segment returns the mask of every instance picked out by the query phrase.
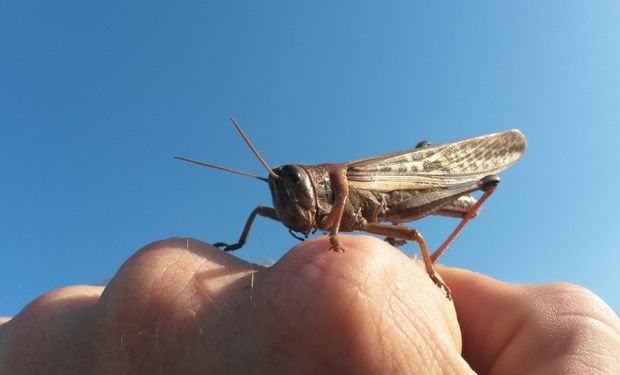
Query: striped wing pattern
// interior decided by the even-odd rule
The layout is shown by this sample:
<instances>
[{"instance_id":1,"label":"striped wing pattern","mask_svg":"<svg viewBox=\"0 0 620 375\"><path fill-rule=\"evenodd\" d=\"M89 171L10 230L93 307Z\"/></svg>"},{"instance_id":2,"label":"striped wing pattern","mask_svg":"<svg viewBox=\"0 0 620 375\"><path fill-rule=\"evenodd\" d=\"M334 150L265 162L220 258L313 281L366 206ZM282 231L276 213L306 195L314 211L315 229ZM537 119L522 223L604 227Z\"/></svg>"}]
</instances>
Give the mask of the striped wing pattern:
<instances>
[{"instance_id":1,"label":"striped wing pattern","mask_svg":"<svg viewBox=\"0 0 620 375\"><path fill-rule=\"evenodd\" d=\"M447 188L451 186L471 182L505 169L517 161L526 149L526 139L519 130L508 130L503 132L480 136L450 143L421 148L348 162L347 176L350 188L380 191L389 191L422 188Z\"/></svg>"}]
</instances>

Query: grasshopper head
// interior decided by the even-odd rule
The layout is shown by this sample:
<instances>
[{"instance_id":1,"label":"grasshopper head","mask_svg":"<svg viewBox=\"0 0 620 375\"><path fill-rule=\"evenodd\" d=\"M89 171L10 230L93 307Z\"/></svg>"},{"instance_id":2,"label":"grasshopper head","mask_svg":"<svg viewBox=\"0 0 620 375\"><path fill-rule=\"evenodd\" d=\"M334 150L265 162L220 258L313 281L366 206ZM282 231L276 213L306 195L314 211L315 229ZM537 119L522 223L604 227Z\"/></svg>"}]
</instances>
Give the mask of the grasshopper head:
<instances>
[{"instance_id":1,"label":"grasshopper head","mask_svg":"<svg viewBox=\"0 0 620 375\"><path fill-rule=\"evenodd\" d=\"M308 233L315 227L315 213L316 209L314 189L309 176L303 168L295 165L282 165L272 170L278 177L269 176L268 181L272 196L274 207L281 222L289 228L297 232Z\"/></svg>"}]
</instances>

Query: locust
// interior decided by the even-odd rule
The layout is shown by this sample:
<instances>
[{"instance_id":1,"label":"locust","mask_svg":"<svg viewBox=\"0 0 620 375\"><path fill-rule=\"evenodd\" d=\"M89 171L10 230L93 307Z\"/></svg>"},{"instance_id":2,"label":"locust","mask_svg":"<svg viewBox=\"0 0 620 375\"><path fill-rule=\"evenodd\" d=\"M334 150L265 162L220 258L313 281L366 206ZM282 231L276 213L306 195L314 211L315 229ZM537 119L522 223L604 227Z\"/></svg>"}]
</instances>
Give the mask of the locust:
<instances>
[{"instance_id":1,"label":"locust","mask_svg":"<svg viewBox=\"0 0 620 375\"><path fill-rule=\"evenodd\" d=\"M260 216L281 222L295 238L302 240L318 230L327 232L331 251L344 252L337 234L341 232L360 231L382 236L393 245L401 245L411 240L418 244L426 271L433 282L445 291L447 298L451 299L450 289L438 276L433 265L468 222L477 215L481 206L496 189L500 181L497 173L514 164L526 150L526 139L519 130L510 130L466 139L449 143L434 145L427 141L421 141L413 149L341 163L325 163L314 165L288 164L271 168L255 148L235 119L231 118L232 123L245 142L268 173L267 178L213 164L177 156L175 158L192 163L254 178L268 183L274 207L258 206L250 213L237 243L218 242L213 245L226 251L237 250L245 244L255 217ZM433 253L429 253L425 240L419 231L402 224L420 219L429 215L439 215L462 219L449 236ZM477 199L471 195L479 190L483 194Z\"/></svg>"}]
</instances>

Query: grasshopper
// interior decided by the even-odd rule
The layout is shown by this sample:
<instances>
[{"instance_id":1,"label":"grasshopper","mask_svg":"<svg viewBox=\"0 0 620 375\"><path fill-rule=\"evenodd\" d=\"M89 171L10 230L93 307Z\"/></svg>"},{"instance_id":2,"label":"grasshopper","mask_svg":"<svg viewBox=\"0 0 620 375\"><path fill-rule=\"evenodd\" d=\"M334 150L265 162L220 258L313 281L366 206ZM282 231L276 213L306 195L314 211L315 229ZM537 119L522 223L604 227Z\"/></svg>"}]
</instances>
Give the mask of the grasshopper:
<instances>
[{"instance_id":1,"label":"grasshopper","mask_svg":"<svg viewBox=\"0 0 620 375\"><path fill-rule=\"evenodd\" d=\"M245 244L252 224L257 215L281 222L295 238L302 240L318 230L328 232L331 250L338 252L344 251L338 240L338 232L361 231L384 236L392 245L401 245L408 241L415 241L419 246L426 271L436 285L445 290L447 297L451 298L449 287L436 275L433 265L469 220L477 214L481 206L495 190L500 181L496 174L514 164L526 150L526 139L520 131L512 130L470 138L446 144L432 145L427 141L422 141L413 149L342 163L325 163L314 165L302 165L286 164L272 169L254 147L235 119L231 118L233 125L268 173L266 178L216 165L181 157L175 158L196 164L258 179L268 183L274 207L258 206L250 214L238 242L231 244L220 242L213 244L227 252L241 248ZM461 218L460 222L444 242L431 255L420 232L401 224L419 219L428 215L438 215ZM469 194L482 190L482 196L477 200Z\"/></svg>"}]
</instances>

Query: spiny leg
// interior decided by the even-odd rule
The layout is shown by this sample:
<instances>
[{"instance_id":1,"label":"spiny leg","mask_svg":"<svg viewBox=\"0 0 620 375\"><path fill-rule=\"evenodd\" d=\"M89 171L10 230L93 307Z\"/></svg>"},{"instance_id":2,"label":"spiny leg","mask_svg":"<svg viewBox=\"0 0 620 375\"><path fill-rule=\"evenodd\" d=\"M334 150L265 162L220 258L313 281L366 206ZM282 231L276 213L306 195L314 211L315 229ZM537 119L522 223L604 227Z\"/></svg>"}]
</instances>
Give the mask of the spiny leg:
<instances>
[{"instance_id":1,"label":"spiny leg","mask_svg":"<svg viewBox=\"0 0 620 375\"><path fill-rule=\"evenodd\" d=\"M484 193L483 194L462 219L461 221L448 237L433 253L430 257L431 262L436 262L437 260L452 242L464 227L477 213L481 206L490 196L495 190L500 181L498 175L489 175L481 180L482 185L481 189Z\"/></svg>"},{"instance_id":2,"label":"spiny leg","mask_svg":"<svg viewBox=\"0 0 620 375\"><path fill-rule=\"evenodd\" d=\"M375 223L370 223L361 230L375 234L418 242L426 271L431 279L439 288L444 289L447 298L451 301L451 292L449 288L437 275L432 262L429 256L426 244L421 234L415 229L404 226Z\"/></svg>"},{"instance_id":3,"label":"spiny leg","mask_svg":"<svg viewBox=\"0 0 620 375\"><path fill-rule=\"evenodd\" d=\"M258 206L252 212L249 216L247 220L241 235L237 243L232 244L228 244L223 242L218 242L213 244L213 246L221 248L225 251L233 251L238 249L242 247L245 243L249 233L250 229L255 218L258 215L272 219L276 221L279 221L276 211L272 207Z\"/></svg>"}]
</instances>

